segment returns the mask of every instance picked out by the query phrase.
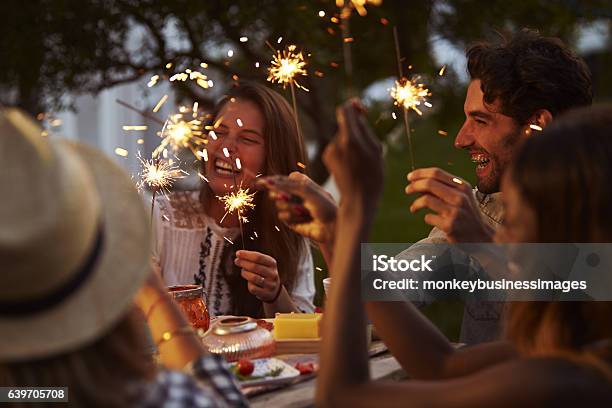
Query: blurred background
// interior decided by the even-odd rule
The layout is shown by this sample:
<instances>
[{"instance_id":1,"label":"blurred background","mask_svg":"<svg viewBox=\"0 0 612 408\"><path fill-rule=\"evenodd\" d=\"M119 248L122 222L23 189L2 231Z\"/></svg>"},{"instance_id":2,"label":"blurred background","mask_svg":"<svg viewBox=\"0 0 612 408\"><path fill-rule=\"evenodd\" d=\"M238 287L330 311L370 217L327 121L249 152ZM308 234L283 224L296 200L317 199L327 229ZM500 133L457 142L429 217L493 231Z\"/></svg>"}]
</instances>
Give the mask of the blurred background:
<instances>
[{"instance_id":1,"label":"blurred background","mask_svg":"<svg viewBox=\"0 0 612 408\"><path fill-rule=\"evenodd\" d=\"M2 2L4 23L0 26L0 104L20 106L42 122L45 137L64 137L87 142L105 151L132 174L138 174L138 153L147 158L160 141L158 134L167 116L197 101L200 110L210 109L233 81L246 79L265 83L274 49L294 44L306 55L308 75L299 81L308 91L297 89L297 107L309 154L308 174L334 192L320 155L335 131L335 106L350 96L359 95L368 106L370 123L385 146L386 177L384 194L371 242L414 242L426 236L430 228L423 221L423 214L411 215L408 210L412 198L404 196L405 176L410 169L407 138L399 111L388 94L398 75L392 27L397 28L404 75L418 75L432 94L421 116L410 112L410 123L416 167L439 166L474 183L474 171L467 154L453 148L453 139L463 120L463 101L468 80L465 68L464 48L477 40L497 40L524 27L536 29L546 35L560 37L586 60L593 74L596 103L612 100L612 1L542 0L489 0L375 1L342 14L342 7L351 7L351 1L319 0L199 0L10 0ZM426 312L451 339L457 339L462 310L460 301L431 305ZM321 257L316 253L318 295L317 304L323 304L321 280L327 271ZM206 77L203 82L170 78L189 69ZM188 169L198 165L190 151L179 154ZM177 188L197 188L197 177L182 179ZM289 89L267 82L291 101ZM346 66L345 52L350 51L352 72Z\"/></svg>"}]
</instances>

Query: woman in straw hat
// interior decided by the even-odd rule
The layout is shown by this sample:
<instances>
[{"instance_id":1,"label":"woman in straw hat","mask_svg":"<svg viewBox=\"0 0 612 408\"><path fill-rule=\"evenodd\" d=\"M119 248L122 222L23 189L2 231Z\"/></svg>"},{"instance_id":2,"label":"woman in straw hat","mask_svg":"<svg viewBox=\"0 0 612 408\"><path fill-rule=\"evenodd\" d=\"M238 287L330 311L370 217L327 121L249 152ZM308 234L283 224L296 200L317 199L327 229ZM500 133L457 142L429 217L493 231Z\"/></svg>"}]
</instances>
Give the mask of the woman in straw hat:
<instances>
[{"instance_id":1,"label":"woman in straw hat","mask_svg":"<svg viewBox=\"0 0 612 408\"><path fill-rule=\"evenodd\" d=\"M87 147L67 142L52 143L41 137L41 131L34 122L16 109L3 109L0 113L0 160L3 164L0 181L4 197L0 213L0 386L7 387L68 387L68 401L74 406L161 406L168 403L185 406L247 405L220 359L207 353L177 308L169 298L163 285L149 264L149 235L147 218L141 201L129 177L106 157ZM156 342L161 361L167 368L190 372L158 370L152 359L144 329L143 313L150 319L152 337Z\"/></svg>"}]
</instances>

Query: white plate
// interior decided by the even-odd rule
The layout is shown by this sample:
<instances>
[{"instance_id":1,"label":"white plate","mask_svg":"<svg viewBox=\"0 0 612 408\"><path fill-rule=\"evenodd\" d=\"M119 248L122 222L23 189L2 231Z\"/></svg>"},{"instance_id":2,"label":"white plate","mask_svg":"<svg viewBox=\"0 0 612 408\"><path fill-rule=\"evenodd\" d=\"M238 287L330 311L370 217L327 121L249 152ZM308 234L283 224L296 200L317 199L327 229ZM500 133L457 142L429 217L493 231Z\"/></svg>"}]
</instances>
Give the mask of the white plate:
<instances>
[{"instance_id":1,"label":"white plate","mask_svg":"<svg viewBox=\"0 0 612 408\"><path fill-rule=\"evenodd\" d=\"M288 382L300 376L299 371L295 368L281 360L276 358L265 358L259 359L252 360L254 366L254 370L251 376L258 377L277 368L283 368L279 375L273 377L269 376L239 382L242 387L246 387L278 384ZM230 367L234 367L238 363L232 363Z\"/></svg>"}]
</instances>

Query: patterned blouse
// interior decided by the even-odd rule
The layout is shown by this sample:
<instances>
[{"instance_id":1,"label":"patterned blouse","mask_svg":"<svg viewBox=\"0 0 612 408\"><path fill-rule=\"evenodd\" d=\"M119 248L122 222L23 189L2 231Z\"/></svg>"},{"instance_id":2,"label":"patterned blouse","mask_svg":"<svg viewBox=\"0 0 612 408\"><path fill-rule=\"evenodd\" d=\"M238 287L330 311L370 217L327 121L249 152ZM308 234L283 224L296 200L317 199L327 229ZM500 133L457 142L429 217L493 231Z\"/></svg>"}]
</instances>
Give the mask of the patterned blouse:
<instances>
[{"instance_id":1,"label":"patterned blouse","mask_svg":"<svg viewBox=\"0 0 612 408\"><path fill-rule=\"evenodd\" d=\"M233 259L222 255L235 239L239 239L240 228L224 228L205 214L204 207L199 198L199 191L181 191L170 194L168 198L160 197L156 200L154 216L154 252L160 262L163 278L167 285L202 284L211 316L232 314L233 306L229 286L223 273L233 267ZM305 251L301 254L295 284L290 294L297 307L304 312L314 311L313 301L315 290L312 256L308 245L304 245Z\"/></svg>"}]
</instances>

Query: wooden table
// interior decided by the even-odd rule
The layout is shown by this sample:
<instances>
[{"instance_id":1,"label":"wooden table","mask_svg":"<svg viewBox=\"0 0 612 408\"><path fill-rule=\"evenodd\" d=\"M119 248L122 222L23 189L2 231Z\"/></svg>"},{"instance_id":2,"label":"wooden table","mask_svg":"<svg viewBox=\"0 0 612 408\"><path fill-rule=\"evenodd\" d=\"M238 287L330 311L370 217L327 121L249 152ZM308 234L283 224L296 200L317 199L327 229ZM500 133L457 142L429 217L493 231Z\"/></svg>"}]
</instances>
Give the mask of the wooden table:
<instances>
[{"instance_id":1,"label":"wooden table","mask_svg":"<svg viewBox=\"0 0 612 408\"><path fill-rule=\"evenodd\" d=\"M314 402L316 378L312 379L275 391L253 397L250 401L252 407L309 407L314 406ZM401 368L399 364L393 356L387 352L381 355L374 357L370 360L370 377L376 380L383 379L388 379L401 380L407 377L405 373Z\"/></svg>"}]
</instances>

